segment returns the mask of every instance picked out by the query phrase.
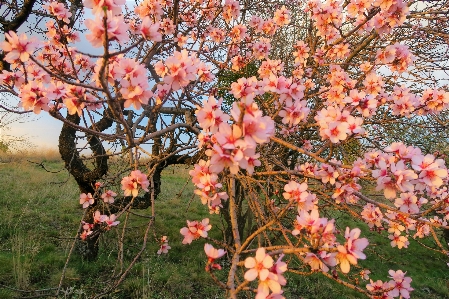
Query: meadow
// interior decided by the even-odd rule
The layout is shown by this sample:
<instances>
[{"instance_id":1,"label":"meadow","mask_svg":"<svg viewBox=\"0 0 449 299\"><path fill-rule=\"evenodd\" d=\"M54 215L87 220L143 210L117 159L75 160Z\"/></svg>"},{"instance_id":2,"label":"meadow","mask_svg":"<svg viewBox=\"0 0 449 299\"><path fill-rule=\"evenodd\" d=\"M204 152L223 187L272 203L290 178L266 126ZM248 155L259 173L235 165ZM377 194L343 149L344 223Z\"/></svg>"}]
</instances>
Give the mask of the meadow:
<instances>
[{"instance_id":1,"label":"meadow","mask_svg":"<svg viewBox=\"0 0 449 299\"><path fill-rule=\"evenodd\" d=\"M65 170L57 152L47 151L39 153L19 154L3 154L0 158L0 298L90 298L105 288L121 267L126 267L140 249L147 219L130 213L123 253L124 266L118 263L117 258L121 228L112 229L101 237L99 259L94 262L83 261L75 252L71 254L66 269L59 296L54 295L60 283L61 277L82 217L82 210L79 204L79 191L74 181ZM216 286L204 269L206 258L203 250L204 240L195 241L190 245L183 245L179 229L186 225L186 220L200 220L208 217L213 225L210 236L221 239L222 221L219 215L210 215L193 194L193 189L186 166L174 166L164 170L162 191L155 203L156 215L154 231L150 232L150 240L144 252L125 280L107 298L225 298L224 292ZM410 237L410 248L400 250L388 246L390 241L377 232L371 232L364 224L356 223L346 215L330 215L339 218L340 228L357 226L364 227L363 234L375 245L367 251L367 260L359 262L358 270L370 269L372 280L387 280L389 269L406 271L412 278L413 298L449 298L449 271L447 258L424 247ZM321 298L364 298L363 296L331 281L318 273L307 276L287 275L288 282L284 294L286 298L316 299ZM158 255L159 246L156 239L167 234L171 248L168 254ZM138 215L151 216L150 209L135 211ZM254 294L244 293L241 298L254 298ZM225 271L216 275L220 278L225 277ZM423 245L431 248L433 244L427 243ZM224 260L221 265L226 268L227 264ZM367 283L360 281L362 287Z\"/></svg>"}]
</instances>

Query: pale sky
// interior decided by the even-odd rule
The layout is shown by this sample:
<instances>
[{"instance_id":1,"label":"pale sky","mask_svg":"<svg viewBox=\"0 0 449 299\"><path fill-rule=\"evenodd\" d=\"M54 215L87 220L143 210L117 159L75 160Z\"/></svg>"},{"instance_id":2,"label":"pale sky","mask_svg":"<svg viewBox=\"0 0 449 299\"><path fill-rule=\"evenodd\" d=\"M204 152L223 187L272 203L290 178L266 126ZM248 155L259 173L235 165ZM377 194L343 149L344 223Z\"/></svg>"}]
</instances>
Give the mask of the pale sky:
<instances>
[{"instance_id":1,"label":"pale sky","mask_svg":"<svg viewBox=\"0 0 449 299\"><path fill-rule=\"evenodd\" d=\"M9 125L9 130L4 130L0 131L0 141L2 136L9 135L20 137L25 137L38 148L57 148L60 131L62 127L62 122L54 119L45 112L43 110L39 115L32 117L33 121L19 122L15 122ZM99 51L99 49L95 49L85 40L84 36L81 35L82 42L76 44L76 46L82 49L86 52L94 53ZM86 10L85 18L91 18L93 17L89 14L90 10ZM26 26L22 26L21 30L18 32L22 32L26 30ZM4 40L4 35L0 35L0 43ZM2 120L0 116L0 129ZM14 105L17 102L13 99Z\"/></svg>"},{"instance_id":2,"label":"pale sky","mask_svg":"<svg viewBox=\"0 0 449 299\"><path fill-rule=\"evenodd\" d=\"M41 113L41 116L34 121L19 123L15 123L10 126L11 130L4 132L17 137L24 137L28 139L33 145L40 149L48 149L57 148L58 144L58 140L60 131L62 127L62 122L59 121L52 118L46 113Z\"/></svg>"},{"instance_id":3,"label":"pale sky","mask_svg":"<svg viewBox=\"0 0 449 299\"><path fill-rule=\"evenodd\" d=\"M22 122L24 123L16 122L8 126L10 130L3 130L0 134L0 141L3 135L8 134L17 137L27 137L31 143L35 145L38 148L57 148L60 131L62 127L62 122L51 117L43 110L39 115L32 117L35 121ZM75 44L75 46L85 52L96 54L102 54L102 48L93 48L85 38L83 34L80 34L81 41ZM89 9L86 8L84 18L93 18ZM20 28L18 33L26 32L27 28L26 23ZM9 106L16 106L17 101L13 99ZM4 35L0 35L0 42L4 41L5 39ZM37 36L38 40L42 40L42 36ZM129 4L134 4L134 1L130 1L128 0ZM33 25L33 21L32 19L28 21ZM65 116L66 110L62 111ZM2 120L0 119L0 125Z\"/></svg>"},{"instance_id":4,"label":"pale sky","mask_svg":"<svg viewBox=\"0 0 449 299\"><path fill-rule=\"evenodd\" d=\"M57 148L60 131L62 127L62 122L51 117L43 110L39 115L35 115L31 117L33 121L20 122L16 121L8 126L9 130L3 130L0 135L0 141L2 136L9 135L17 137L27 137L30 142L40 149L46 149ZM86 52L94 53L100 51L95 49L85 40L84 35L80 34L81 42L74 44L79 48ZM27 24L23 24L17 33L27 32ZM93 18L89 10L85 10L85 18ZM17 101L13 99L7 102L12 106L16 105ZM5 40L3 33L0 37L0 42ZM34 23L31 16L29 21L30 25ZM38 40L42 40L42 36L37 36ZM65 114L65 110L61 113ZM42 22L41 27L44 26ZM2 121L0 117L0 122Z\"/></svg>"}]
</instances>

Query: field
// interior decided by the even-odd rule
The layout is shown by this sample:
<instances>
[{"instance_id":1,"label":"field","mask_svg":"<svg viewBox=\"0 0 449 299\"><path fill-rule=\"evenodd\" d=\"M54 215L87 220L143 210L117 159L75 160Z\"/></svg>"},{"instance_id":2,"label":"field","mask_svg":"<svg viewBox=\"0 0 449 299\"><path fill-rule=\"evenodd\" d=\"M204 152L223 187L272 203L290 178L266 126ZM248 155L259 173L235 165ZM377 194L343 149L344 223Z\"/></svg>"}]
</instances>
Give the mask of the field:
<instances>
[{"instance_id":1,"label":"field","mask_svg":"<svg viewBox=\"0 0 449 299\"><path fill-rule=\"evenodd\" d=\"M78 202L79 192L73 180L64 169L56 152L48 152L39 154L0 156L0 298L54 298L82 216L82 210ZM156 219L154 232L150 232L149 244L139 260L123 283L106 298L225 298L224 294L213 282L204 269L206 258L203 250L204 240L195 241L190 245L181 245L182 237L179 231L185 224L185 220L199 220L209 217L213 227L209 235L220 239L221 218L217 215L210 215L193 194L193 187L188 176L188 168L177 166L164 170L162 193L156 201ZM413 298L449 298L449 271L447 258L424 248L412 239L409 248L400 250L386 246L390 242L382 236L365 229L363 235L372 234L369 238L375 245L367 253L367 260L360 263L360 270L368 268L374 273L371 278L386 280L390 269L406 271L412 278ZM124 265L117 264L118 240L122 232L120 226L103 235L100 243L101 251L97 262L84 261L75 253L71 254L61 286L60 298L90 298L101 291L119 271L121 267L126 268L141 247L147 219L130 214L124 245ZM362 296L338 285L317 273L306 277L289 276L285 292L286 298L362 298ZM167 255L160 256L156 253L159 247L155 239L167 234L171 248ZM332 215L351 228L357 225L345 215ZM151 215L150 211L139 211L134 213L146 216ZM243 297L254 298L253 294L242 294ZM359 282L363 287L365 282Z\"/></svg>"}]
</instances>

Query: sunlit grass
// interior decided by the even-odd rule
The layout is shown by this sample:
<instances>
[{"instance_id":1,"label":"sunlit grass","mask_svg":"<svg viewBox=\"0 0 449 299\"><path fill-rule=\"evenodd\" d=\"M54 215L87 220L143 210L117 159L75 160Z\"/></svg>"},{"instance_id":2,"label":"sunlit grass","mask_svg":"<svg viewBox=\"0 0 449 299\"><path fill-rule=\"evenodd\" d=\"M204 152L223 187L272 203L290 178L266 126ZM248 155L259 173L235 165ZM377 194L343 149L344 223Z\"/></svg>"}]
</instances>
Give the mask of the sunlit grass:
<instances>
[{"instance_id":1,"label":"sunlit grass","mask_svg":"<svg viewBox=\"0 0 449 299\"><path fill-rule=\"evenodd\" d=\"M22 295L36 295L12 290L11 288L26 291L58 287L64 266L83 213L78 203L79 191L74 181L63 168L63 164L56 154L36 155L1 157L0 172L0 266L0 298L12 298ZM204 241L195 241L190 245L182 245L182 236L178 231L186 224L185 220L199 220L209 217L214 227L210 232L211 236L219 239L221 222L219 215L211 215L193 194L193 189L186 166L175 166L164 170L162 190L155 203L155 228L150 232L148 246L123 283L112 293L111 298L225 298L224 292L217 287L205 271ZM339 213L340 230L348 226L362 228L362 237L368 237L372 245L366 251L368 260L360 261L356 269L371 269L373 280L381 279L386 282L389 269L406 271L413 278L412 286L415 290L411 298L449 298L449 274L445 258L424 248L412 240L408 249L390 248L388 239L370 230L363 223L355 222L348 216ZM123 265L117 262L119 243L123 225L104 234L100 241L100 252L98 262L83 261L78 255L73 254L65 272L60 298L88 298L104 289L110 282L111 277L127 267L141 247L143 235L149 220L136 215L151 216L151 208L146 210L133 210L129 217L123 249ZM303 277L287 274L289 284L284 288L286 298L363 298L360 294L343 287L317 273ZM158 245L156 240L166 234L172 248L167 255L157 255ZM254 294L242 293L242 298L253 298ZM225 280L227 272L223 271L217 274ZM223 260L223 268L228 267ZM359 281L363 287L366 282ZM124 221L124 215L119 220Z\"/></svg>"}]
</instances>

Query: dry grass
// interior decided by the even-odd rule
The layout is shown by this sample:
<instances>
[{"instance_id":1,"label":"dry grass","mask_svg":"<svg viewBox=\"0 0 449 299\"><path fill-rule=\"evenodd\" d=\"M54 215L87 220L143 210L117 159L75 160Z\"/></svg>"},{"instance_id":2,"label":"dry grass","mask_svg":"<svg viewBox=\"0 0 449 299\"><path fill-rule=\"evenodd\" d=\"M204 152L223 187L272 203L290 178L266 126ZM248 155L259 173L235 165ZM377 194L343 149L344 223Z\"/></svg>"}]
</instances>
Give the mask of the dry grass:
<instances>
[{"instance_id":1,"label":"dry grass","mask_svg":"<svg viewBox=\"0 0 449 299\"><path fill-rule=\"evenodd\" d=\"M17 151L9 152L0 152L0 163L5 163L29 161L36 162L40 161L53 162L62 162L58 149L52 148L39 148L37 149L22 149Z\"/></svg>"}]
</instances>

